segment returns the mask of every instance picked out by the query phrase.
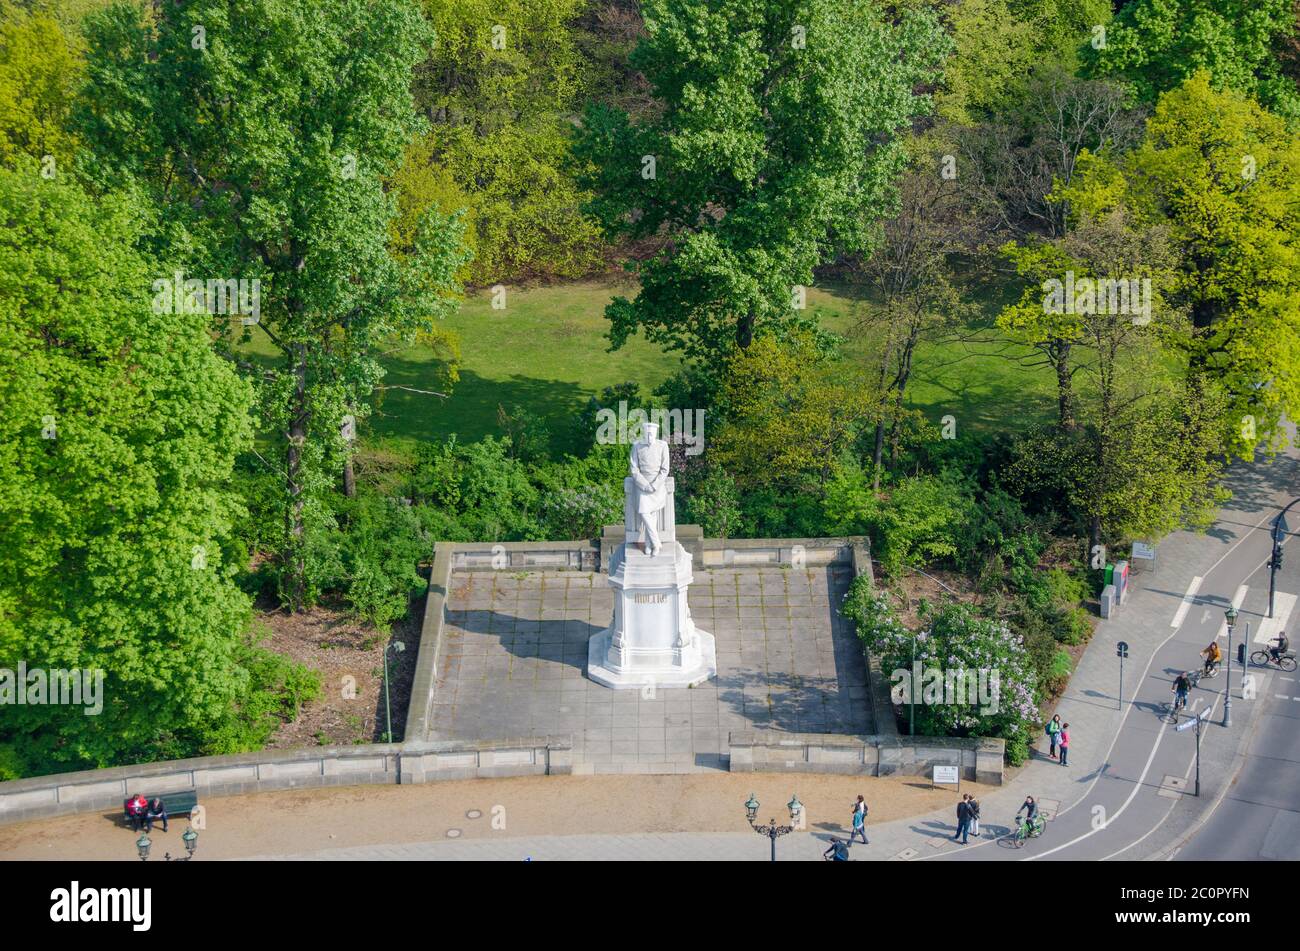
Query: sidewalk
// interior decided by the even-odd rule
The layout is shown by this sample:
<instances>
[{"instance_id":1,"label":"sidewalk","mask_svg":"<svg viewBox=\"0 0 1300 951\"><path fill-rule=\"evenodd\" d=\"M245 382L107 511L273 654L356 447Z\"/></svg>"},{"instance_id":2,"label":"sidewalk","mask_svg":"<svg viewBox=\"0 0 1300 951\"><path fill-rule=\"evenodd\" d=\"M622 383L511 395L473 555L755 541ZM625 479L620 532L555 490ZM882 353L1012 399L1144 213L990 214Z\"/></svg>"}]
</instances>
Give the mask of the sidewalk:
<instances>
[{"instance_id":1,"label":"sidewalk","mask_svg":"<svg viewBox=\"0 0 1300 951\"><path fill-rule=\"evenodd\" d=\"M1163 675L1152 662L1158 649L1178 631L1173 625L1193 578L1207 578L1216 564L1239 556L1232 548L1248 536L1253 547L1268 545L1264 531L1277 511L1275 483L1286 484L1294 467L1294 452L1288 461L1279 457L1277 470L1264 470L1265 463L1236 469L1230 482L1235 494L1208 533L1177 532L1160 543L1158 571L1133 577L1125 605L1098 626L1055 710L1071 727L1070 765L1064 768L1046 756L1046 737L1035 743L1034 758L997 792L980 797L984 824L1006 828L1026 795L1034 795L1050 820L1083 803L1097 779L1106 773L1122 720L1124 730L1149 730L1153 712L1133 703L1145 677ZM1234 669L1233 729L1228 743L1222 735L1207 730L1202 749L1202 798L1183 797L1169 818L1152 816L1152 826L1161 823L1165 828L1125 854L1124 858L1141 858L1163 850L1211 806L1219 790L1230 780L1239 747L1247 741L1258 704L1239 700L1239 673ZM872 858L924 859L972 849L952 842L956 824L955 807L926 816L870 827ZM1203 603L1213 598L1232 599L1236 585L1228 590L1199 589L1200 601L1181 613L1186 624L1222 622L1223 603ZM1267 586L1249 589L1239 629L1253 611L1263 611ZM1124 706L1119 703L1119 663L1114 647L1121 639L1129 644L1129 655L1124 664ZM1295 565L1279 573L1279 589L1297 590ZM1245 557L1240 574L1246 578L1259 562ZM1003 858L1002 849L981 850L980 858ZM1194 648L1184 666L1195 663ZM1261 677L1261 696L1268 683Z\"/></svg>"}]
</instances>

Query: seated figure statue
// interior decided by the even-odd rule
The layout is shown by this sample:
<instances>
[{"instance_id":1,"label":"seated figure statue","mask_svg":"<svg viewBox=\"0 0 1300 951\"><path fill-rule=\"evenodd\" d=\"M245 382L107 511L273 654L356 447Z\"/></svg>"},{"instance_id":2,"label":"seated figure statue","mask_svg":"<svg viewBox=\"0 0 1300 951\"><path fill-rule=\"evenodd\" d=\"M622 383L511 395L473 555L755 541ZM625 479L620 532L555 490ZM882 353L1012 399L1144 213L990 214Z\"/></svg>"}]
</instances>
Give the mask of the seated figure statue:
<instances>
[{"instance_id":1,"label":"seated figure statue","mask_svg":"<svg viewBox=\"0 0 1300 951\"><path fill-rule=\"evenodd\" d=\"M658 438L658 425L648 422L644 427L642 437L632 447L630 455L630 475L638 491L636 510L642 551L652 556L659 554L661 544L657 529L659 513L665 506L667 495L667 483L670 465L668 443Z\"/></svg>"}]
</instances>

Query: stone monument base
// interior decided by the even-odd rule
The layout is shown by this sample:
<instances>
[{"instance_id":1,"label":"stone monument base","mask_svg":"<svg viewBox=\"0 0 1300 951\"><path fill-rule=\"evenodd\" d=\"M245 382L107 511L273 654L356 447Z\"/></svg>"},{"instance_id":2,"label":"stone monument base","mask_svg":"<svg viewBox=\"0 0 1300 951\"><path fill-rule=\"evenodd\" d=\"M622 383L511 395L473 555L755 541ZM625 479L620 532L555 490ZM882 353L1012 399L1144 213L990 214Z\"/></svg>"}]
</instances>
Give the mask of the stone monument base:
<instances>
[{"instance_id":1,"label":"stone monument base","mask_svg":"<svg viewBox=\"0 0 1300 951\"><path fill-rule=\"evenodd\" d=\"M687 603L687 590L692 580L692 556L675 540L666 543L660 553L653 557L628 544L620 545L614 556L609 577L615 596L613 618L608 628L589 639L588 678L613 689L695 686L717 675L715 637L695 627Z\"/></svg>"},{"instance_id":2,"label":"stone monument base","mask_svg":"<svg viewBox=\"0 0 1300 951\"><path fill-rule=\"evenodd\" d=\"M634 654L627 665L619 666L610 663L610 648L614 632L608 629L589 639L588 677L595 682L614 689L628 689L692 687L716 676L717 670L715 637L711 634L696 629L694 649L687 649L684 659L680 653L667 664L654 662L659 658L643 658L651 663L637 664Z\"/></svg>"}]
</instances>

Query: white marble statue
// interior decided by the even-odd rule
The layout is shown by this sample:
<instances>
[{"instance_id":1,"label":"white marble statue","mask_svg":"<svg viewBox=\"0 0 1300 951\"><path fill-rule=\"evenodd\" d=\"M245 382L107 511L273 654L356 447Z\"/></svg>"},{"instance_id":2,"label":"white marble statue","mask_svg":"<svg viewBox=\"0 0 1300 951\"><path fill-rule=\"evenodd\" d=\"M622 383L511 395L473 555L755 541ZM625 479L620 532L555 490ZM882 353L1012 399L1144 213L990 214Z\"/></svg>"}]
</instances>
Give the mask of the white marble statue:
<instances>
[{"instance_id":1,"label":"white marble statue","mask_svg":"<svg viewBox=\"0 0 1300 951\"><path fill-rule=\"evenodd\" d=\"M652 689L656 687L691 687L716 675L717 665L715 637L695 627L688 603L688 589L693 580L692 556L676 538L674 488L669 471L669 445L658 437L658 426L647 423L630 453L628 477L624 481L624 523L627 539L611 554L608 581L615 594L610 626L589 639L587 676L595 682L616 689ZM640 534L640 553L633 539L634 533Z\"/></svg>"},{"instance_id":2,"label":"white marble statue","mask_svg":"<svg viewBox=\"0 0 1300 951\"><path fill-rule=\"evenodd\" d=\"M659 514L666 505L667 485L670 468L670 454L667 442L658 438L658 424L645 423L642 438L633 444L630 454L629 473L638 491L636 508L642 551L652 556L658 556L661 544L656 525Z\"/></svg>"}]
</instances>

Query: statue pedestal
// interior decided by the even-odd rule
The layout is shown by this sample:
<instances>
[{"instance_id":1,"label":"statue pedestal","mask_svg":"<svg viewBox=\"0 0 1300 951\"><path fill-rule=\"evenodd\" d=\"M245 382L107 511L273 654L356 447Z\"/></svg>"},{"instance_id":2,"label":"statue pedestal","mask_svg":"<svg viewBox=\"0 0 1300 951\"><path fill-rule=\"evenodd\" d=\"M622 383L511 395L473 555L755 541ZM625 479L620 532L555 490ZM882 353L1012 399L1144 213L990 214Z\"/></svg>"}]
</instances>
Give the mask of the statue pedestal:
<instances>
[{"instance_id":1,"label":"statue pedestal","mask_svg":"<svg viewBox=\"0 0 1300 951\"><path fill-rule=\"evenodd\" d=\"M715 640L712 634L694 628L687 601L687 590L692 580L692 557L678 542L665 540L659 554L653 558L631 544L620 545L610 566L609 581L615 592L613 619L609 627L589 640L588 676L594 681L615 689L655 687L688 687L706 681L717 673Z\"/></svg>"}]
</instances>

